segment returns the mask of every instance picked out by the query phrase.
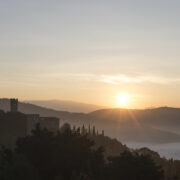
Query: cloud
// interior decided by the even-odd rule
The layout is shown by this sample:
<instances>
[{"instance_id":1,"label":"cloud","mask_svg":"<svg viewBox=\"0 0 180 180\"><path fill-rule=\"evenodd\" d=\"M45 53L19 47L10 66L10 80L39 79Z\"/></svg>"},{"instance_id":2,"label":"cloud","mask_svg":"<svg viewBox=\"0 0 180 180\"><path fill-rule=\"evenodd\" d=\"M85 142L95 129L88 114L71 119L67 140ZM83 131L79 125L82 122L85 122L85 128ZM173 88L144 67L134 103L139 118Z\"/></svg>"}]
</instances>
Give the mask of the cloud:
<instances>
[{"instance_id":1,"label":"cloud","mask_svg":"<svg viewBox=\"0 0 180 180\"><path fill-rule=\"evenodd\" d=\"M140 83L144 80L141 78L132 77L125 75L102 75L101 80L102 82L112 84L127 83Z\"/></svg>"},{"instance_id":2,"label":"cloud","mask_svg":"<svg viewBox=\"0 0 180 180\"><path fill-rule=\"evenodd\" d=\"M123 75L103 75L102 77L102 81L106 83L112 84L129 83L134 84L147 83L164 84L168 84L178 82L180 82L180 78L171 78L158 76L146 75L136 76L132 76L121 74Z\"/></svg>"},{"instance_id":3,"label":"cloud","mask_svg":"<svg viewBox=\"0 0 180 180\"><path fill-rule=\"evenodd\" d=\"M153 75L142 74L137 76L137 75L132 76L134 75L118 74L114 75L96 74L68 74L68 76L77 80L92 81L96 81L109 84L113 84L117 85L122 83L131 84L151 83L158 84L167 84L176 83L180 83L180 78L166 77L159 76Z\"/></svg>"},{"instance_id":4,"label":"cloud","mask_svg":"<svg viewBox=\"0 0 180 180\"><path fill-rule=\"evenodd\" d=\"M165 84L180 83L180 79L178 76L177 78L171 77L165 77L157 75L143 74L134 75L124 74L99 74L73 73L50 73L42 76L47 78L45 79L54 80L67 80L80 81L99 82L108 84L112 84L116 85L124 83L127 84L137 84L148 83L161 84Z\"/></svg>"}]
</instances>

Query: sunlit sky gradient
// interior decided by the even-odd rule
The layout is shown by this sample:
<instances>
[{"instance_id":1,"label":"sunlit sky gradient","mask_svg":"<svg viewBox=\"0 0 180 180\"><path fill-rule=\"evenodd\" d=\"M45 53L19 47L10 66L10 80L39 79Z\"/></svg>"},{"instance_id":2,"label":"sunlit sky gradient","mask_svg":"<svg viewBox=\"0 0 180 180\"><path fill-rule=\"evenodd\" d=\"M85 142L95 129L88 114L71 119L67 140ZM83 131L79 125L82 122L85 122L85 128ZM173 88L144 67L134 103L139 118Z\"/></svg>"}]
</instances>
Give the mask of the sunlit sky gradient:
<instances>
[{"instance_id":1,"label":"sunlit sky gradient","mask_svg":"<svg viewBox=\"0 0 180 180\"><path fill-rule=\"evenodd\" d=\"M0 0L0 97L17 97L22 100L37 99L57 99L70 100L110 106L117 106L117 98L121 93L125 93L129 94L129 108L139 108L163 106L173 106L180 107L180 0L83 0L55 0L51 1L47 0Z\"/></svg>"}]
</instances>

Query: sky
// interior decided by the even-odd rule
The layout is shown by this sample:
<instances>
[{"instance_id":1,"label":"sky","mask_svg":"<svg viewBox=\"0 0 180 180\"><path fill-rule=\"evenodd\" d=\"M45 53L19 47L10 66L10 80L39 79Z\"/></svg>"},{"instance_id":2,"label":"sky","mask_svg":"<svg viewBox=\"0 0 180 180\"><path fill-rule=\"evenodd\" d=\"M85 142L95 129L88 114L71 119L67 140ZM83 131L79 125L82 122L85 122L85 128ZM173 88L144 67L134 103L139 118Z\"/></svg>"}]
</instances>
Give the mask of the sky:
<instances>
[{"instance_id":1,"label":"sky","mask_svg":"<svg viewBox=\"0 0 180 180\"><path fill-rule=\"evenodd\" d=\"M47 0L0 0L0 96L3 98L17 97L21 100L44 100L51 99L68 100L115 107L118 106L117 100L119 95L123 93L127 93L129 98L128 108L142 108L164 106L180 107L180 15L180 0L71 0L55 0L51 1Z\"/></svg>"}]
</instances>

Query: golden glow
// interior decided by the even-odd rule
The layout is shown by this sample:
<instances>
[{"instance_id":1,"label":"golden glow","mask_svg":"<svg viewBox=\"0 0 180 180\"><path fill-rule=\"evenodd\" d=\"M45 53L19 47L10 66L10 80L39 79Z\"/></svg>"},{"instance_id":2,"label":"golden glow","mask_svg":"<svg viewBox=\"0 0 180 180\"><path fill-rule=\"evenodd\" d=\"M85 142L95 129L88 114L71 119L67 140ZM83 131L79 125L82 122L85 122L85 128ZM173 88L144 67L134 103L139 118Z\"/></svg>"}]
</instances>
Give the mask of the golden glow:
<instances>
[{"instance_id":1,"label":"golden glow","mask_svg":"<svg viewBox=\"0 0 180 180\"><path fill-rule=\"evenodd\" d=\"M125 93L123 93L119 95L117 99L118 105L121 107L126 107L128 105L129 99L129 95Z\"/></svg>"}]
</instances>

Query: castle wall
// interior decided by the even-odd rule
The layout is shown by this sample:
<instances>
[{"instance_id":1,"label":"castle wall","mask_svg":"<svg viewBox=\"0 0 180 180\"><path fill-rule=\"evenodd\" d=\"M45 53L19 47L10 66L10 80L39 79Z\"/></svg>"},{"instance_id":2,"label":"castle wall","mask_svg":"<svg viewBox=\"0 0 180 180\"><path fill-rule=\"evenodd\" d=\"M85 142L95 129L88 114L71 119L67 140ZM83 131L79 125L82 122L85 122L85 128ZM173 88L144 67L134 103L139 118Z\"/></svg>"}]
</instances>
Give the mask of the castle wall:
<instances>
[{"instance_id":1,"label":"castle wall","mask_svg":"<svg viewBox=\"0 0 180 180\"><path fill-rule=\"evenodd\" d=\"M0 119L0 144L6 147L13 148L15 145L16 140L20 137L26 136L27 128L27 121L26 119L21 117L22 118L15 117L14 120L11 116L10 118Z\"/></svg>"},{"instance_id":2,"label":"castle wall","mask_svg":"<svg viewBox=\"0 0 180 180\"><path fill-rule=\"evenodd\" d=\"M51 131L55 132L59 130L60 122L58 118L52 117L40 117L40 126L41 128L45 128Z\"/></svg>"}]
</instances>

